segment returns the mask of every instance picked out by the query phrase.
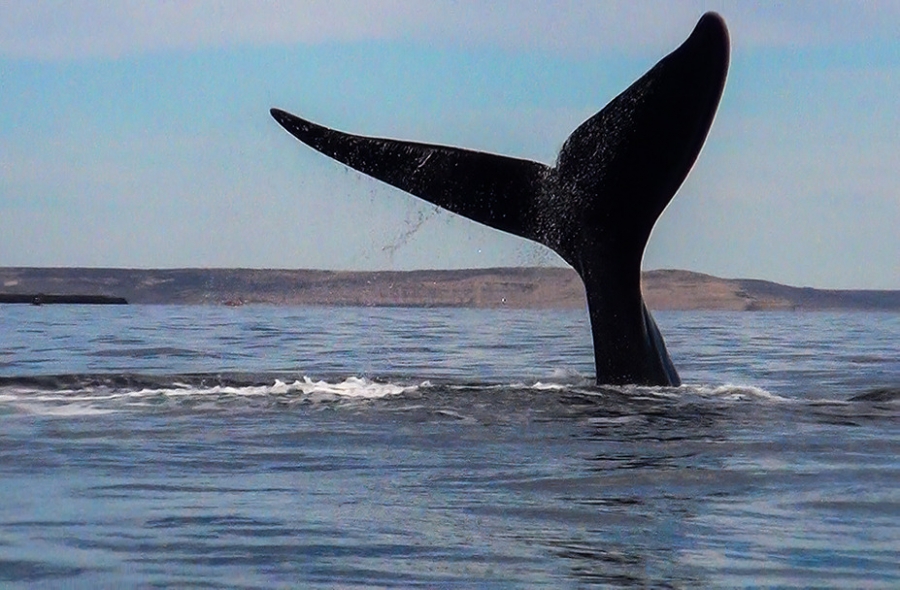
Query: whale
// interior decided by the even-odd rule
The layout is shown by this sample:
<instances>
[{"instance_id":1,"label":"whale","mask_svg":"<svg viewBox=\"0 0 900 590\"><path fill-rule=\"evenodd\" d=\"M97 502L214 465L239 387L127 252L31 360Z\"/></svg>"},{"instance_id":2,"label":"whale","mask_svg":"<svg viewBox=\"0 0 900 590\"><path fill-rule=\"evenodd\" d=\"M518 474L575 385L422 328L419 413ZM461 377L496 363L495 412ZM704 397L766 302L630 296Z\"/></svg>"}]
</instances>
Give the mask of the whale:
<instances>
[{"instance_id":1,"label":"whale","mask_svg":"<svg viewBox=\"0 0 900 590\"><path fill-rule=\"evenodd\" d=\"M455 147L351 134L326 127L273 107L269 113L291 135L313 149L360 172L449 211L484 225L546 245L576 270L584 284L592 335L597 385L679 386L681 381L658 328L642 297L641 268L644 251L654 226L692 168L707 137L723 92L729 63L729 34L723 18L715 13L704 13L686 40L600 110L577 127L565 141L554 165Z\"/></svg>"}]
</instances>

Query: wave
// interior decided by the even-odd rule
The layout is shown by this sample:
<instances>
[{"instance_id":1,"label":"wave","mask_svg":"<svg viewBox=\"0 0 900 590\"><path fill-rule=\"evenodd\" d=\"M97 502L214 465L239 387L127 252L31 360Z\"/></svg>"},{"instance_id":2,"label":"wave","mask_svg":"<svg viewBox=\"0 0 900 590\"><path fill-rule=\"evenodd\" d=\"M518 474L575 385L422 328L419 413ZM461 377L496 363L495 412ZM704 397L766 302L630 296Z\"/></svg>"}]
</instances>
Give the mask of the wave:
<instances>
[{"instance_id":1,"label":"wave","mask_svg":"<svg viewBox=\"0 0 900 590\"><path fill-rule=\"evenodd\" d=\"M595 386L589 377L576 372L557 372L542 381L497 383L418 380L407 377L376 379L357 376L317 379L304 375L234 373L156 375L152 374L76 374L0 377L0 413L22 413L61 417L99 415L127 410L180 408L187 410L218 410L246 407L279 407L309 404L350 404L392 399L410 400L428 398L445 412L452 406L463 410L470 401L500 403L505 399L511 407L535 407L551 405L588 405L612 407L638 413L660 404L683 407L687 405L709 407L751 403L764 405L794 403L810 404L897 401L896 395L855 396L847 400L814 400L785 397L752 385L683 385L679 387Z\"/></svg>"},{"instance_id":2,"label":"wave","mask_svg":"<svg viewBox=\"0 0 900 590\"><path fill-rule=\"evenodd\" d=\"M255 398L266 404L288 404L302 402L324 402L345 399L377 399L416 391L421 385L401 385L354 377L334 381L314 380L305 376L296 379L263 377L252 375L128 375L66 375L11 377L0 378L0 406L24 413L55 416L98 415L129 409L175 406L209 409L210 405L224 407Z\"/></svg>"}]
</instances>

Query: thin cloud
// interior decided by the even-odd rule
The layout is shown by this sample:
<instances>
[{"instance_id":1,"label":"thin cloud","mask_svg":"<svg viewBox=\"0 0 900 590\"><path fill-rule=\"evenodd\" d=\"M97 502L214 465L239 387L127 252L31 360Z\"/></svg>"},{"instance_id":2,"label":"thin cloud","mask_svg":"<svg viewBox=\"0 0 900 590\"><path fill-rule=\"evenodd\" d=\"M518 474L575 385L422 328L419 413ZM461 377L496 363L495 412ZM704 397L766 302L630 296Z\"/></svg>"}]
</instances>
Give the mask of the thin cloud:
<instances>
[{"instance_id":1,"label":"thin cloud","mask_svg":"<svg viewBox=\"0 0 900 590\"><path fill-rule=\"evenodd\" d=\"M326 2L241 2L200 0L171 2L120 1L112 2L86 0L81 2L64 3L41 1L8 5L0 10L0 52L12 57L46 59L114 58L151 52L253 44L308 43L391 37L405 26L401 2L385 2L360 10L361 2L333 0Z\"/></svg>"},{"instance_id":2,"label":"thin cloud","mask_svg":"<svg viewBox=\"0 0 900 590\"><path fill-rule=\"evenodd\" d=\"M726 16L736 39L744 46L798 46L837 42L861 42L877 38L893 39L900 16L900 5L893 3L796 2L778 5L700 0L678 3L637 2L551 1L527 2L509 0L489 2L437 0L428 3L411 0L325 0L249 2L240 1L186 0L149 3L135 0L64 2L40 0L29 2L8 2L0 5L0 55L15 58L54 60L94 58L118 58L142 53L246 45L303 44L368 40L395 40L468 47L475 45L497 46L509 50L534 49L577 55L588 55L612 49L621 52L656 50L678 43L704 10L717 10Z\"/></svg>"}]
</instances>

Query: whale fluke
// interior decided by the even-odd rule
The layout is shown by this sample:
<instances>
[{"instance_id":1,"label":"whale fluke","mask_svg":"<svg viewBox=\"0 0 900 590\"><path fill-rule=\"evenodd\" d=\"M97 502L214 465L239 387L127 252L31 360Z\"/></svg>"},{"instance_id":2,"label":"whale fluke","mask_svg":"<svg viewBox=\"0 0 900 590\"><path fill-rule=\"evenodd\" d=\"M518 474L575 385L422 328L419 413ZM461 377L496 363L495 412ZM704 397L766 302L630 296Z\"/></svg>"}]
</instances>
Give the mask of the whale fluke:
<instances>
[{"instance_id":1,"label":"whale fluke","mask_svg":"<svg viewBox=\"0 0 900 590\"><path fill-rule=\"evenodd\" d=\"M357 170L474 221L544 244L554 250L579 273L585 285L592 330L598 384L680 385L680 379L641 295L640 270L644 250L653 226L682 183L696 159L708 133L724 87L729 57L728 33L722 17L709 12L702 17L687 40L601 110L578 127L564 143L554 167L535 162L452 147L353 135L320 126L278 109L271 109L271 114L287 131L309 146Z\"/></svg>"}]
</instances>

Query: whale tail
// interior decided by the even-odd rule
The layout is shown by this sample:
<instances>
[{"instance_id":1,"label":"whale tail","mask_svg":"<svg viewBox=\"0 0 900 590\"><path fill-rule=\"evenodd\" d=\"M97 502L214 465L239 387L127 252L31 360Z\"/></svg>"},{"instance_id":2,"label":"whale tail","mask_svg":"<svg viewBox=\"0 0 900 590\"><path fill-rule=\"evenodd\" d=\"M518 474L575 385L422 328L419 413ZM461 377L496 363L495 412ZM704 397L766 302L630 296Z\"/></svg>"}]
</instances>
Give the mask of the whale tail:
<instances>
[{"instance_id":1,"label":"whale tail","mask_svg":"<svg viewBox=\"0 0 900 590\"><path fill-rule=\"evenodd\" d=\"M641 297L640 270L644 250L654 224L673 197L696 160L712 122L724 87L729 57L728 33L722 18L713 13L704 14L687 40L568 136L553 167L536 162L451 147L353 135L326 128L274 108L271 115L291 134L311 147L355 169L448 210L494 228L544 244L554 250L579 273L585 285L592 329L598 384L680 385L680 380L660 334Z\"/></svg>"}]
</instances>

